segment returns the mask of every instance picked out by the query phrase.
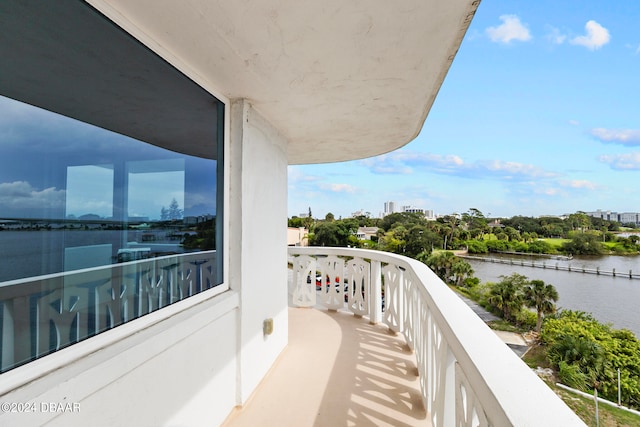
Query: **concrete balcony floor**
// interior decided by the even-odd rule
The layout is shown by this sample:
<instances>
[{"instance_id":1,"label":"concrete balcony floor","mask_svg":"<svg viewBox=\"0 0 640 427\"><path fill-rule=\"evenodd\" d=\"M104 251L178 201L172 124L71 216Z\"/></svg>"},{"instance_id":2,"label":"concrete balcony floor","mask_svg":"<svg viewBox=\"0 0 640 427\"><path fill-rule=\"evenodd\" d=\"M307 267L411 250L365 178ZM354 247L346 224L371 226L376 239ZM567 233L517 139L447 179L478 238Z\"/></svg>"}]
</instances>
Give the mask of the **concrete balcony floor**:
<instances>
[{"instance_id":1,"label":"concrete balcony floor","mask_svg":"<svg viewBox=\"0 0 640 427\"><path fill-rule=\"evenodd\" d=\"M257 426L419 426L430 425L420 395L415 358L401 335L392 335L384 325L372 325L366 320L345 312L331 312L321 309L289 308L289 344L247 403L233 412L225 422L224 427Z\"/></svg>"}]
</instances>

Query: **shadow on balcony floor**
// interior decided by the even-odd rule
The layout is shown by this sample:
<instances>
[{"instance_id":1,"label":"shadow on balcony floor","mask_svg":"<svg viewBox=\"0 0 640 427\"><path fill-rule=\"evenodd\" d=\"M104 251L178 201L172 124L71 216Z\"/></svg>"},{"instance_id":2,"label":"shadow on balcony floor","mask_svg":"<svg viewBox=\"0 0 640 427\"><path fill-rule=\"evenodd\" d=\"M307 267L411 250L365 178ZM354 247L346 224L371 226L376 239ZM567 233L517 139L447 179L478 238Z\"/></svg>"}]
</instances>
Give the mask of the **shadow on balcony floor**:
<instances>
[{"instance_id":1,"label":"shadow on balcony floor","mask_svg":"<svg viewBox=\"0 0 640 427\"><path fill-rule=\"evenodd\" d=\"M414 355L408 350L403 337L390 334L385 326L369 324L367 320L357 318L350 314L315 309L289 308L289 345L246 405L232 414L224 425L228 427L249 426L411 426L428 424L420 395Z\"/></svg>"}]
</instances>

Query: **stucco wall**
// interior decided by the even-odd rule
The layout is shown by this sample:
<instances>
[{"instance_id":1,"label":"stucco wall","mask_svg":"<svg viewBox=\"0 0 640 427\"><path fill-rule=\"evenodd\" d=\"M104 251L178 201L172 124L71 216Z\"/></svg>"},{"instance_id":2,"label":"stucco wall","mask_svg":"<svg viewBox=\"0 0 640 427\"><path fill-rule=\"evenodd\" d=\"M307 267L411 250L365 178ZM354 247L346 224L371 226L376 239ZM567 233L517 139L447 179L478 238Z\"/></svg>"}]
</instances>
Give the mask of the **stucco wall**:
<instances>
[{"instance_id":1,"label":"stucco wall","mask_svg":"<svg viewBox=\"0 0 640 427\"><path fill-rule=\"evenodd\" d=\"M205 292L13 370L2 375L2 387L9 390L0 397L2 403L29 403L28 411L0 412L0 426L37 426L45 424L55 426L106 426L219 425L234 405L237 367L236 356L238 294L231 291L213 297Z\"/></svg>"},{"instance_id":2,"label":"stucco wall","mask_svg":"<svg viewBox=\"0 0 640 427\"><path fill-rule=\"evenodd\" d=\"M240 375L239 402L244 403L271 366L286 344L288 335L287 314L287 261L285 228L287 216L287 171L286 140L245 100L236 100L231 105L231 165L230 238L231 287L240 293L241 338L239 351L240 355ZM263 322L267 319L273 319L274 326L272 335L263 335Z\"/></svg>"}]
</instances>

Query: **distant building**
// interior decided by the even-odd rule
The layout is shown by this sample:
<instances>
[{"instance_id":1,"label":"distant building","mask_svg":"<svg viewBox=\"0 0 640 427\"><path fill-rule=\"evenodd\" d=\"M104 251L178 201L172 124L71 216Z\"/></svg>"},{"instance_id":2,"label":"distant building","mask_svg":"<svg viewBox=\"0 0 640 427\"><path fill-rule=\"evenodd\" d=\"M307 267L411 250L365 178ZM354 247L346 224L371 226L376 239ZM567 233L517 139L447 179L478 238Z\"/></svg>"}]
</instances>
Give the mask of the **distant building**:
<instances>
[{"instance_id":1,"label":"distant building","mask_svg":"<svg viewBox=\"0 0 640 427\"><path fill-rule=\"evenodd\" d=\"M384 203L384 210L382 215L383 217L392 213L396 212L396 206L395 202L391 201L389 201Z\"/></svg>"},{"instance_id":2,"label":"distant building","mask_svg":"<svg viewBox=\"0 0 640 427\"><path fill-rule=\"evenodd\" d=\"M408 205L406 206L402 206L402 212L409 213L418 213L424 215L425 213L424 209L415 207Z\"/></svg>"},{"instance_id":3,"label":"distant building","mask_svg":"<svg viewBox=\"0 0 640 427\"><path fill-rule=\"evenodd\" d=\"M359 227L357 232L356 233L356 237L361 240L371 240L372 237L377 235L377 233L379 229L378 227Z\"/></svg>"},{"instance_id":4,"label":"distant building","mask_svg":"<svg viewBox=\"0 0 640 427\"><path fill-rule=\"evenodd\" d=\"M632 223L636 225L640 225L640 213L619 213L621 214L617 214L619 219L617 221L623 224L625 224Z\"/></svg>"},{"instance_id":5,"label":"distant building","mask_svg":"<svg viewBox=\"0 0 640 427\"><path fill-rule=\"evenodd\" d=\"M596 218L598 218L609 221L613 221L618 222L622 224L633 224L637 226L640 225L640 213L636 212L617 213L617 212L597 210L592 212L585 212L586 215Z\"/></svg>"},{"instance_id":6,"label":"distant building","mask_svg":"<svg viewBox=\"0 0 640 427\"><path fill-rule=\"evenodd\" d=\"M200 216L187 216L183 218L183 223L186 225L195 225L199 224L204 223L215 218L215 216L211 215L202 215Z\"/></svg>"},{"instance_id":7,"label":"distant building","mask_svg":"<svg viewBox=\"0 0 640 427\"><path fill-rule=\"evenodd\" d=\"M357 211L356 211L351 214L351 217L354 218L361 216L369 216L369 213L364 211L365 210L361 209Z\"/></svg>"},{"instance_id":8,"label":"distant building","mask_svg":"<svg viewBox=\"0 0 640 427\"><path fill-rule=\"evenodd\" d=\"M308 246L308 230L304 227L288 227L287 232L287 246Z\"/></svg>"},{"instance_id":9,"label":"distant building","mask_svg":"<svg viewBox=\"0 0 640 427\"><path fill-rule=\"evenodd\" d=\"M495 220L487 224L488 227L493 228L504 228L504 226L505 225L501 224L500 219L495 219Z\"/></svg>"}]
</instances>

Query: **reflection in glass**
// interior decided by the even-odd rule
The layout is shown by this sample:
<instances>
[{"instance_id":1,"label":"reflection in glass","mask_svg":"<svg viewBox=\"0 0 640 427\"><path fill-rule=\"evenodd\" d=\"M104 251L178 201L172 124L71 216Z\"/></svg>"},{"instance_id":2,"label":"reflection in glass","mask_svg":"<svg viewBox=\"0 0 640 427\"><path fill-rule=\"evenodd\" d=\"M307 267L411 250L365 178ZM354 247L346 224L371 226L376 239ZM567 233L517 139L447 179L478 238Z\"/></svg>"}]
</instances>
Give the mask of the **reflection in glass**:
<instances>
[{"instance_id":1,"label":"reflection in glass","mask_svg":"<svg viewBox=\"0 0 640 427\"><path fill-rule=\"evenodd\" d=\"M89 219L106 218L112 216L113 210L113 165L84 165L80 166L68 166L66 171L67 175L66 186L66 218Z\"/></svg>"},{"instance_id":2,"label":"reflection in glass","mask_svg":"<svg viewBox=\"0 0 640 427\"><path fill-rule=\"evenodd\" d=\"M223 279L218 251L217 214L221 190L217 176L218 147L212 140L210 158L202 158L171 151L5 98L0 97L0 254L0 310L5 344L0 348L1 372L220 284Z\"/></svg>"},{"instance_id":3,"label":"reflection in glass","mask_svg":"<svg viewBox=\"0 0 640 427\"><path fill-rule=\"evenodd\" d=\"M0 140L0 202L0 241L0 282L114 263L217 248L215 238L217 161L183 154L161 148L8 99L0 97L0 110L3 116L1 133L10 137ZM212 142L212 159L217 156ZM51 133L55 128L63 134ZM43 141L43 135L47 135L48 142ZM111 248L106 259L107 247Z\"/></svg>"},{"instance_id":4,"label":"reflection in glass","mask_svg":"<svg viewBox=\"0 0 640 427\"><path fill-rule=\"evenodd\" d=\"M0 141L3 155L0 159L0 200L7 201L0 206L0 282L96 266L116 262L203 250L215 249L216 187L216 160L197 158L161 148L5 98L0 98L0 108L3 113L2 133L10 136ZM58 129L63 135L52 134L51 129ZM105 249L111 247L109 255L105 261ZM46 145L41 139L43 135L49 136Z\"/></svg>"},{"instance_id":5,"label":"reflection in glass","mask_svg":"<svg viewBox=\"0 0 640 427\"><path fill-rule=\"evenodd\" d=\"M224 104L88 4L82 1L40 2L2 0L0 17L0 178L0 373L221 284L222 280L221 230Z\"/></svg>"}]
</instances>

